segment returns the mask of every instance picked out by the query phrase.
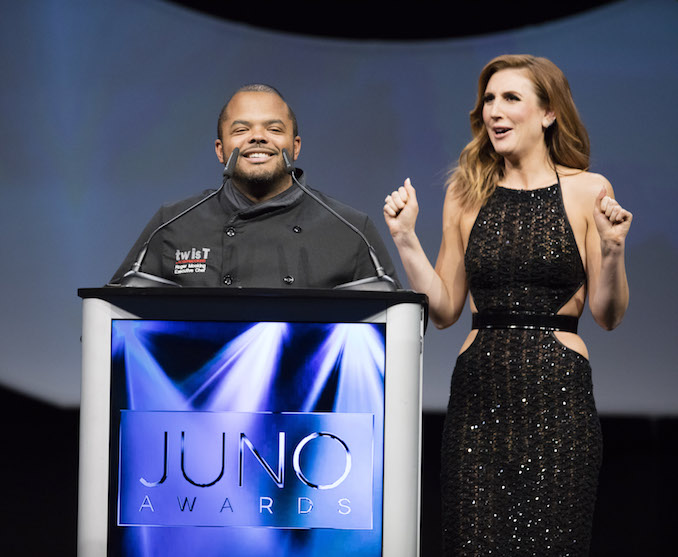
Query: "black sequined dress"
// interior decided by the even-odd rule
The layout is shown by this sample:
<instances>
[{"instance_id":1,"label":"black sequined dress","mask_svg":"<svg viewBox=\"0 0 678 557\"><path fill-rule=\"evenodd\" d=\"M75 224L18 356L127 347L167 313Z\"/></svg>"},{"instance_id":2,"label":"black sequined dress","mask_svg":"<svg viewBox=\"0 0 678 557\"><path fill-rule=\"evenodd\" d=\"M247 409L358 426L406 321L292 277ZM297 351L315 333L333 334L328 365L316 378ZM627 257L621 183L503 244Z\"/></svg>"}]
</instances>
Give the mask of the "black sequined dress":
<instances>
[{"instance_id":1,"label":"black sequined dress","mask_svg":"<svg viewBox=\"0 0 678 557\"><path fill-rule=\"evenodd\" d=\"M466 273L481 325L473 344L458 357L452 378L449 405L444 428L442 451L442 487L445 556L588 556L598 476L602 454L601 430L592 394L591 371L587 358L561 344L554 334L560 318L552 318L585 282L585 271L564 207L559 183L543 189L524 191L498 187L479 213L471 233L465 256Z\"/></svg>"}]
</instances>

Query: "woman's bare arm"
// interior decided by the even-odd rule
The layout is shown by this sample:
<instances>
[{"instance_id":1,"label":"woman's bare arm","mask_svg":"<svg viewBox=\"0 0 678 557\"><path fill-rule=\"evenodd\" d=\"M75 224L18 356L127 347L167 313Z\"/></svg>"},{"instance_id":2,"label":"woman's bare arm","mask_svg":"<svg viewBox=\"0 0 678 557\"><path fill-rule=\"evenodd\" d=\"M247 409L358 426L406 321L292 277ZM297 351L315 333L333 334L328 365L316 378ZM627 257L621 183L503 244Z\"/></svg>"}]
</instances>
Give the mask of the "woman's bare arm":
<instances>
[{"instance_id":1,"label":"woman's bare arm","mask_svg":"<svg viewBox=\"0 0 678 557\"><path fill-rule=\"evenodd\" d=\"M443 230L441 244L435 268L430 263L415 233L415 225L418 213L418 206L415 189L407 178L403 186L385 198L384 217L400 256L412 289L427 294L429 301L429 316L436 327L445 328L456 322L461 314L468 290L463 259L463 245L460 226L462 212L458 202L449 190L446 196L443 211Z\"/></svg>"}]
</instances>

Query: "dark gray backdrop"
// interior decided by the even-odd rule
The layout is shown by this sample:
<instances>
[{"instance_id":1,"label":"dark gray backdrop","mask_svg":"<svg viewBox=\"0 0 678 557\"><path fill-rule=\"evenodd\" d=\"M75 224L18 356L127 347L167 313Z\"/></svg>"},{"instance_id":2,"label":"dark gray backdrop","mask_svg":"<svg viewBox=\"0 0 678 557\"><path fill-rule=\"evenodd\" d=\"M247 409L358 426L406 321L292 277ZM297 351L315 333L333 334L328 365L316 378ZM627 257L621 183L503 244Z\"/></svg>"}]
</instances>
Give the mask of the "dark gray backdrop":
<instances>
[{"instance_id":1,"label":"dark gray backdrop","mask_svg":"<svg viewBox=\"0 0 678 557\"><path fill-rule=\"evenodd\" d=\"M675 323L678 234L675 226L678 114L674 107L678 94L678 3L672 0L624 1L546 24L466 38L410 42L326 39L269 31L213 18L158 0L28 0L4 3L0 27L1 100L0 205L2 279L0 353L0 385L67 407L79 403L81 306L76 288L104 285L158 205L219 185L221 171L213 152L216 117L225 99L243 82L267 82L279 88L298 114L302 144L301 165L312 185L370 214L381 230L394 258L398 259L380 215L384 196L409 175L420 193L421 215L418 231L429 257L435 259L440 239L444 176L469 138L468 113L473 106L478 72L489 59L502 53L530 53L550 58L566 72L592 141L592 170L608 176L621 203L635 213L627 253L632 303L622 326L608 334L591 321L587 307L580 331L590 349L597 403L602 414L678 414ZM457 325L442 332L430 327L425 340L424 406L428 411L445 408L452 364L471 323L467 309Z\"/></svg>"}]
</instances>

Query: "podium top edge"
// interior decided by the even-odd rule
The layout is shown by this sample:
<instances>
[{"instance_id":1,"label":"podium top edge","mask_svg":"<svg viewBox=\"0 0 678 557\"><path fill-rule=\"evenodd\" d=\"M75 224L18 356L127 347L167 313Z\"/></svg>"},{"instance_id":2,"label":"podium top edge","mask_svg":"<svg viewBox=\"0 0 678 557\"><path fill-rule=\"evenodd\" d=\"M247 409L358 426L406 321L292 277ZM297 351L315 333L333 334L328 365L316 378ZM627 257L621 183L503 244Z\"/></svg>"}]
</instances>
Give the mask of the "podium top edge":
<instances>
[{"instance_id":1,"label":"podium top edge","mask_svg":"<svg viewBox=\"0 0 678 557\"><path fill-rule=\"evenodd\" d=\"M268 288L232 288L210 287L153 287L149 288L137 287L98 287L96 288L81 288L77 290L78 296L84 299L93 298L108 300L118 299L126 297L157 297L178 298L188 297L197 298L219 298L223 299L248 297L259 298L314 299L356 300L380 300L403 303L417 303L428 306L428 299L425 294L407 290L401 290L390 292L349 290L292 288L288 289Z\"/></svg>"}]
</instances>

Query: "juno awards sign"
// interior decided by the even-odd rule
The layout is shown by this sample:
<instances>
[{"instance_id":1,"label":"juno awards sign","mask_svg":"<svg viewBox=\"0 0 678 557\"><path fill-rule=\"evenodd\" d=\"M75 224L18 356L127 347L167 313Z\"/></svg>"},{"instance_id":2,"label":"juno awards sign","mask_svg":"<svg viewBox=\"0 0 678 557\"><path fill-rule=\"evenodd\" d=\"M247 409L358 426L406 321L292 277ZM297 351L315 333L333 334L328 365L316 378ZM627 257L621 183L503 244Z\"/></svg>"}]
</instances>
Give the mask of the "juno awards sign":
<instances>
[{"instance_id":1,"label":"juno awards sign","mask_svg":"<svg viewBox=\"0 0 678 557\"><path fill-rule=\"evenodd\" d=\"M256 526L286 528L326 528L341 529L372 528L373 440L373 415L366 413L279 413L181 412L147 412L123 411L121 422L119 505L118 525L189 526Z\"/></svg>"}]
</instances>

